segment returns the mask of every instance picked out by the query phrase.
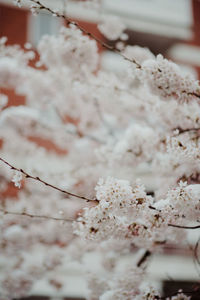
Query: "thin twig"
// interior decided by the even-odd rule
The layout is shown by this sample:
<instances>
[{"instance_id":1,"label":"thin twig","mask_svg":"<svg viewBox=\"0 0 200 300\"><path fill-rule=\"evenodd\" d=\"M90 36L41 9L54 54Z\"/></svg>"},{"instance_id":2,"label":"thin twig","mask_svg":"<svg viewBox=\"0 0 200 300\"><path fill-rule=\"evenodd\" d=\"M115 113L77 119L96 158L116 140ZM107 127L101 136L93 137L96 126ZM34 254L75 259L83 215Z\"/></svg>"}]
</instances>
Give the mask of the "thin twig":
<instances>
[{"instance_id":1,"label":"thin twig","mask_svg":"<svg viewBox=\"0 0 200 300\"><path fill-rule=\"evenodd\" d=\"M200 225L194 226L185 226L173 224L168 224L168 226L177 228L186 229L196 229L200 228Z\"/></svg>"},{"instance_id":2,"label":"thin twig","mask_svg":"<svg viewBox=\"0 0 200 300\"><path fill-rule=\"evenodd\" d=\"M51 184L43 180L37 176L38 177L35 177L29 174L22 169L16 167L11 164L2 158L0 156L0 161L1 161L8 166L13 170L17 171L21 173L27 178L37 181L45 185L46 186L51 187L51 188L68 195L68 196L72 196L83 200L87 202L95 202L97 205L98 201L99 200L95 199L90 199L86 197L79 195L73 193L62 189ZM186 229L196 229L200 228L200 225L194 226L185 226L173 224L168 224L168 226L177 228ZM149 206L150 209L158 210L152 206Z\"/></svg>"},{"instance_id":3,"label":"thin twig","mask_svg":"<svg viewBox=\"0 0 200 300\"><path fill-rule=\"evenodd\" d=\"M137 267L141 267L151 254L152 253L148 250L147 249L137 263Z\"/></svg>"},{"instance_id":4,"label":"thin twig","mask_svg":"<svg viewBox=\"0 0 200 300\"><path fill-rule=\"evenodd\" d=\"M174 131L177 130L179 131L179 135L180 134L193 131L196 132L200 131L200 128L193 128L183 129L179 127L175 129L174 130Z\"/></svg>"},{"instance_id":5,"label":"thin twig","mask_svg":"<svg viewBox=\"0 0 200 300\"><path fill-rule=\"evenodd\" d=\"M75 219L65 218L60 218L49 216L41 215L37 215L24 212L16 212L4 210L0 209L0 212L3 212L4 215L9 215L24 216L32 218L36 218L52 220L58 221L71 222L75 221Z\"/></svg>"},{"instance_id":6,"label":"thin twig","mask_svg":"<svg viewBox=\"0 0 200 300\"><path fill-rule=\"evenodd\" d=\"M189 185L192 184L196 184L198 183L199 185L200 181L200 173L196 172L197 173L192 173L191 175L187 177L188 176L184 175L177 180L177 182L184 181L186 181L188 185L189 183Z\"/></svg>"},{"instance_id":7,"label":"thin twig","mask_svg":"<svg viewBox=\"0 0 200 300\"><path fill-rule=\"evenodd\" d=\"M173 224L168 224L168 226L182 229L196 229L200 228L200 225L192 226L185 226ZM150 205L149 204L149 208L153 210L155 210L159 212L161 212L161 210L156 209L156 208Z\"/></svg>"},{"instance_id":8,"label":"thin twig","mask_svg":"<svg viewBox=\"0 0 200 300\"><path fill-rule=\"evenodd\" d=\"M90 199L86 197L79 195L76 194L62 189L51 184L43 180L37 176L37 177L31 175L26 172L22 169L16 167L12 165L8 162L7 161L0 157L0 161L7 165L13 170L17 171L21 173L27 178L37 181L49 187L65 194L69 196L72 196L83 200L89 202L91 201L95 202L98 200L94 199Z\"/></svg>"}]
</instances>

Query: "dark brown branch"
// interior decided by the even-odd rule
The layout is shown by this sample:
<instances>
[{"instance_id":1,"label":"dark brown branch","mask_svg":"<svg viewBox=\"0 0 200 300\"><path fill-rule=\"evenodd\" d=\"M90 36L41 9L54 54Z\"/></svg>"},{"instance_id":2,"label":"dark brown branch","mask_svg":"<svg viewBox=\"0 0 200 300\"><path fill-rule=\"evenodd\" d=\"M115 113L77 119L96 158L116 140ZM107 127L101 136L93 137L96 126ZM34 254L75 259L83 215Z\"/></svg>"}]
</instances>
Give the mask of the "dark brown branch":
<instances>
[{"instance_id":1,"label":"dark brown branch","mask_svg":"<svg viewBox=\"0 0 200 300\"><path fill-rule=\"evenodd\" d=\"M199 98L200 98L200 95L194 92L189 92L191 93L187 93L187 95L191 95L196 97Z\"/></svg>"},{"instance_id":2,"label":"dark brown branch","mask_svg":"<svg viewBox=\"0 0 200 300\"><path fill-rule=\"evenodd\" d=\"M37 181L49 187L65 194L69 196L72 196L83 200L89 202L95 202L97 205L98 201L97 199L90 199L86 197L78 195L68 191L64 190L49 183L41 179L37 176L38 177L35 177L29 174L22 169L20 169L12 165L8 162L2 158L0 156L0 161L1 161L12 169L12 170L17 171L21 173L27 178ZM168 226L177 228L188 229L196 229L200 228L200 225L194 226L185 226L173 224L168 224ZM157 209L152 206L149 206L150 209L157 210ZM149 253L148 255L150 255Z\"/></svg>"},{"instance_id":3,"label":"dark brown branch","mask_svg":"<svg viewBox=\"0 0 200 300\"><path fill-rule=\"evenodd\" d=\"M149 208L153 210L155 210L159 212L160 212L162 211L157 209L151 205L149 205Z\"/></svg>"},{"instance_id":4,"label":"dark brown branch","mask_svg":"<svg viewBox=\"0 0 200 300\"><path fill-rule=\"evenodd\" d=\"M200 131L200 128L195 128L183 129L179 127L172 130L178 130L179 132L179 134L186 133L184 132L189 132L193 131L196 132Z\"/></svg>"},{"instance_id":5,"label":"dark brown branch","mask_svg":"<svg viewBox=\"0 0 200 300\"><path fill-rule=\"evenodd\" d=\"M94 199L90 199L86 197L79 195L73 193L62 189L51 184L43 180L37 176L38 177L35 177L29 174L22 169L20 169L12 165L8 162L2 158L0 156L0 161L7 165L13 170L17 171L21 173L27 178L37 181L49 187L65 194L69 196L72 196L83 200L88 202L93 201L93 202L97 202L98 201Z\"/></svg>"},{"instance_id":6,"label":"dark brown branch","mask_svg":"<svg viewBox=\"0 0 200 300\"><path fill-rule=\"evenodd\" d=\"M177 228L188 229L196 229L200 228L200 225L194 226L185 226L173 224L168 224L168 226Z\"/></svg>"},{"instance_id":7,"label":"dark brown branch","mask_svg":"<svg viewBox=\"0 0 200 300\"><path fill-rule=\"evenodd\" d=\"M75 221L75 219L65 218L60 218L48 216L42 215L37 215L24 212L14 212L0 209L0 213L1 212L5 215L9 215L24 216L32 218L36 218L52 220L59 221L70 222Z\"/></svg>"},{"instance_id":8,"label":"dark brown branch","mask_svg":"<svg viewBox=\"0 0 200 300\"><path fill-rule=\"evenodd\" d=\"M168 224L168 226L177 228L186 229L196 229L200 228L200 225L192 226L185 226L173 224ZM155 211L161 212L161 210L159 210L154 207L150 205L149 208L153 210L157 210Z\"/></svg>"},{"instance_id":9,"label":"dark brown branch","mask_svg":"<svg viewBox=\"0 0 200 300\"><path fill-rule=\"evenodd\" d=\"M137 263L137 267L141 267L151 254L152 253L148 250L146 250L142 257L141 257Z\"/></svg>"},{"instance_id":10,"label":"dark brown branch","mask_svg":"<svg viewBox=\"0 0 200 300\"><path fill-rule=\"evenodd\" d=\"M196 172L197 173L193 173L189 176L184 175L177 180L177 183L181 181L184 181L185 182L186 180L187 184L191 185L189 184L199 184L200 182L200 173Z\"/></svg>"}]
</instances>

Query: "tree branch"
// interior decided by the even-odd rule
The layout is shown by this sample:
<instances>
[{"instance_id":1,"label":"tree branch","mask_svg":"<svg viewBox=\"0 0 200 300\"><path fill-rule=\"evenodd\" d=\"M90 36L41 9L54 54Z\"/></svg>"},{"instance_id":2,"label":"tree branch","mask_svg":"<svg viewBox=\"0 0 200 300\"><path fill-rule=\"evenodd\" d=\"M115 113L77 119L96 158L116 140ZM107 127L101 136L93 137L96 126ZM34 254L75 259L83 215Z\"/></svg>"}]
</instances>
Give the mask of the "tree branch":
<instances>
[{"instance_id":1,"label":"tree branch","mask_svg":"<svg viewBox=\"0 0 200 300\"><path fill-rule=\"evenodd\" d=\"M0 213L1 212L5 215L9 215L24 216L32 218L36 218L52 220L59 221L70 222L75 221L75 219L65 218L60 218L48 216L42 215L37 215L24 212L14 212L0 209Z\"/></svg>"},{"instance_id":2,"label":"tree branch","mask_svg":"<svg viewBox=\"0 0 200 300\"><path fill-rule=\"evenodd\" d=\"M152 253L148 250L146 250L143 255L139 260L137 263L137 267L141 267L142 265L148 258L151 254Z\"/></svg>"},{"instance_id":3,"label":"tree branch","mask_svg":"<svg viewBox=\"0 0 200 300\"><path fill-rule=\"evenodd\" d=\"M73 193L62 189L51 184L43 180L37 176L38 177L35 177L29 174L22 169L20 169L12 165L8 162L2 158L0 156L0 161L7 165L13 170L17 171L21 173L27 178L37 181L49 187L65 194L69 196L72 196L83 200L87 202L96 202L97 204L97 200L95 199L90 199L86 197L79 195Z\"/></svg>"},{"instance_id":4,"label":"tree branch","mask_svg":"<svg viewBox=\"0 0 200 300\"><path fill-rule=\"evenodd\" d=\"M98 201L97 199L90 199L86 197L64 190L49 183L43 180L37 176L38 177L35 177L29 174L22 169L20 169L12 165L8 162L2 158L0 156L0 161L1 161L8 166L13 170L17 171L23 174L25 177L39 182L58 191L68 195L69 196L75 197L83 200L87 202L93 202L97 205ZM200 225L194 226L185 226L173 224L168 224L168 226L177 228L186 229L196 229L200 228ZM150 209L157 210L157 209L152 206L149 206Z\"/></svg>"},{"instance_id":5,"label":"tree branch","mask_svg":"<svg viewBox=\"0 0 200 300\"><path fill-rule=\"evenodd\" d=\"M178 130L179 132L179 134L186 133L184 132L189 132L193 131L196 132L200 131L200 128L195 128L183 129L179 127L172 130Z\"/></svg>"},{"instance_id":6,"label":"tree branch","mask_svg":"<svg viewBox=\"0 0 200 300\"><path fill-rule=\"evenodd\" d=\"M186 229L196 229L200 228L200 225L194 226L185 226L172 224L168 224L168 226L177 228Z\"/></svg>"},{"instance_id":7,"label":"tree branch","mask_svg":"<svg viewBox=\"0 0 200 300\"><path fill-rule=\"evenodd\" d=\"M196 229L200 228L200 225L192 226L185 226L173 224L168 224L168 226L177 228L186 229ZM161 210L159 210L154 207L150 205L149 204L149 208L153 210L155 210L159 212L161 212Z\"/></svg>"}]
</instances>

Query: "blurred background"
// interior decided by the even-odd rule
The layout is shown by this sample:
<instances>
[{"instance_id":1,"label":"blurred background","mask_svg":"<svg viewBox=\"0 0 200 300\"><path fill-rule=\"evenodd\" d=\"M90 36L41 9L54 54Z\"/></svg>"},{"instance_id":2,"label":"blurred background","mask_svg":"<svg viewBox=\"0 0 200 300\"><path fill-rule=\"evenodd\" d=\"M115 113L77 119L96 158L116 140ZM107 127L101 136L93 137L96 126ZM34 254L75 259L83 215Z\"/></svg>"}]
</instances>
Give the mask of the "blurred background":
<instances>
[{"instance_id":1,"label":"blurred background","mask_svg":"<svg viewBox=\"0 0 200 300\"><path fill-rule=\"evenodd\" d=\"M155 0L102 0L101 10L105 13L119 16L127 26L127 32L129 36L127 43L133 45L134 44L147 47L155 54L160 53L178 62L194 68L200 75L200 5L199 0L167 0L163 1ZM8 36L10 44L17 43L23 45L28 41L35 45L43 34L52 34L58 31L58 28L62 25L62 21L52 18L45 13L40 15L36 18L30 14L30 12L24 8L23 10L13 6L13 0L0 0L0 36ZM99 18L99 11L93 11L85 6L80 7L77 0L49 0L45 1L55 9L62 9L66 11L68 16L79 21L86 29L91 31L99 36L96 24Z\"/></svg>"},{"instance_id":2,"label":"blurred background","mask_svg":"<svg viewBox=\"0 0 200 300\"><path fill-rule=\"evenodd\" d=\"M95 10L79 5L76 0L49 0L41 2L49 4L53 9L58 9L64 12L72 19L78 21L81 26L101 39L112 45L117 41L106 41L97 28L97 23L101 12L108 14L119 16L123 21L127 27L126 33L128 34L127 44L147 47L155 54L161 53L166 57L180 64L186 69L190 70L197 78L200 78L200 1L196 0L106 0L101 1L101 11ZM0 0L0 37L4 36L8 37L8 44L20 44L23 48L28 42L35 48L42 35L47 34L55 34L64 23L64 21L53 17L44 12L36 16L32 15L25 4L23 8L19 8L14 5L12 0ZM181 288L188 289L192 287L199 279L199 275L194 265L192 251L186 251L183 249L168 247L163 254L159 254L156 261L151 262L149 269L153 278L161 282L164 292L171 294ZM98 47L102 57L101 62L103 68L111 69L117 72L122 72L126 66L121 58L116 54L106 51L102 47ZM84 294L84 285L80 284L77 290L77 284L79 276L78 271L72 270L73 278L66 293L74 297L73 299L81 299L76 297ZM25 103L24 97L20 95L16 95L13 90L5 90L1 91L9 96L9 105L17 106ZM42 284L35 291L36 296L28 299L48 299L48 297L40 297L49 293ZM191 232L191 240L195 244L199 237L197 232ZM194 297L192 299L200 299Z\"/></svg>"},{"instance_id":3,"label":"blurred background","mask_svg":"<svg viewBox=\"0 0 200 300\"><path fill-rule=\"evenodd\" d=\"M53 8L61 10L74 20L78 21L81 26L103 40L105 39L98 30L96 25L99 19L101 13L119 16L127 27L126 33L128 34L127 44L147 47L155 54L161 53L166 57L180 64L191 71L196 77L200 78L200 0L167 0L163 1L157 0L101 0L101 10L96 10L88 9L86 5L79 6L80 0L46 0L45 2ZM55 34L64 23L62 19L53 18L45 12L40 14L36 17L32 15L28 9L26 9L27 1L24 1L23 9L14 6L13 0L0 0L0 36L8 36L8 44L19 44L22 46L28 42L35 47L43 34ZM99 51L103 53L101 62L103 67L120 72L126 67L123 60L118 55L104 50L103 48L99 47ZM25 102L18 95L13 104L16 105ZM116 43L116 41L106 41L111 44Z\"/></svg>"}]
</instances>

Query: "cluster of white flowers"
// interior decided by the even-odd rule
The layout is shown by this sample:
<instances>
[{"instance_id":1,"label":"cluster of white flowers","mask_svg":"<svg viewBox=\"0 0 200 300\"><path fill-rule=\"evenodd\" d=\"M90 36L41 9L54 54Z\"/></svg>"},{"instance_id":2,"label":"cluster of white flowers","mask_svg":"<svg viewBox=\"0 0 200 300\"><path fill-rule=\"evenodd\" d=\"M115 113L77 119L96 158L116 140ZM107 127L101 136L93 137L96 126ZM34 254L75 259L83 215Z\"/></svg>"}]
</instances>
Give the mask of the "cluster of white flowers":
<instances>
[{"instance_id":1,"label":"cluster of white flowers","mask_svg":"<svg viewBox=\"0 0 200 300\"><path fill-rule=\"evenodd\" d=\"M158 94L162 99L166 99L175 98L179 100L187 100L187 101L191 99L193 93L200 94L199 86L198 81L193 78L189 73L184 75L180 68L174 63L169 61L159 54L155 59L149 59L144 61L141 66L141 69L138 70L138 76L143 83L147 83L153 93Z\"/></svg>"},{"instance_id":2,"label":"cluster of white flowers","mask_svg":"<svg viewBox=\"0 0 200 300\"><path fill-rule=\"evenodd\" d=\"M18 171L15 171L12 179L12 182L14 182L15 186L19 188L21 187L22 175L22 173Z\"/></svg>"},{"instance_id":3,"label":"cluster of white flowers","mask_svg":"<svg viewBox=\"0 0 200 300\"><path fill-rule=\"evenodd\" d=\"M174 214L178 214L180 216L184 216L185 219L190 221L194 221L198 220L200 212L200 201L199 197L200 191L200 184L189 185L185 182L180 182L178 187L169 191L166 198L165 203L171 207L174 211ZM160 203L158 202L156 207L162 209L166 207L159 206Z\"/></svg>"},{"instance_id":4,"label":"cluster of white flowers","mask_svg":"<svg viewBox=\"0 0 200 300\"><path fill-rule=\"evenodd\" d=\"M145 48L135 45L133 46L127 45L122 53L129 59L132 60L134 59L135 60L139 63L141 64L145 61L149 59L155 59L155 57L151 51L147 48Z\"/></svg>"},{"instance_id":5,"label":"cluster of white flowers","mask_svg":"<svg viewBox=\"0 0 200 300\"><path fill-rule=\"evenodd\" d=\"M90 291L87 299L92 300L114 300L112 299L121 300L146 300L165 299L162 297L160 297L160 292L149 284L144 284L143 282L145 274L145 271L140 268L132 266L127 266L123 270L119 271L117 275L113 275L113 273L105 274L105 277L101 277L96 274L90 273L88 277L88 284ZM168 300L190 300L191 298L190 296L186 296L184 293L180 292L177 295L165 298Z\"/></svg>"},{"instance_id":6,"label":"cluster of white flowers","mask_svg":"<svg viewBox=\"0 0 200 300\"><path fill-rule=\"evenodd\" d=\"M110 40L115 40L121 37L123 32L126 28L125 26L119 17L110 15L106 16L103 16L101 20L98 25L98 28L103 35Z\"/></svg>"},{"instance_id":7,"label":"cluster of white flowers","mask_svg":"<svg viewBox=\"0 0 200 300\"><path fill-rule=\"evenodd\" d=\"M31 289L33 281L33 278L29 277L26 272L24 272L21 270L16 270L11 273L7 274L6 275L4 281L2 282L0 286L1 290L1 299L4 300L23 297L27 296Z\"/></svg>"},{"instance_id":8,"label":"cluster of white flowers","mask_svg":"<svg viewBox=\"0 0 200 300\"><path fill-rule=\"evenodd\" d=\"M125 271L118 274L117 274L114 279L109 281L109 290L102 294L99 299L102 300L110 300L114 299L118 300L122 299L126 300L133 299L141 299L136 297L138 294L141 298L141 295L140 286L144 276L144 271L139 268L134 267L130 267L125 269Z\"/></svg>"},{"instance_id":9,"label":"cluster of white flowers","mask_svg":"<svg viewBox=\"0 0 200 300\"><path fill-rule=\"evenodd\" d=\"M17 214L1 213L0 224L1 235L0 248L4 262L9 261L10 265L0 279L0 284L3 300L26 296L36 279L56 270L57 266L64 264L63 256L68 256L72 260L76 259L82 263L83 252L98 250L105 254L102 266L106 271L105 280L94 277L89 278L89 300L108 300L113 299L148 300L153 299L159 294L152 289L143 290L140 283L144 280L144 270L139 267L128 268L118 275L115 266L119 256L130 251L134 247L156 251L168 243L186 242L186 231L168 225L188 226L191 222L199 221L200 168L199 161L200 135L200 106L197 100L200 92L198 82L189 75L184 75L178 66L159 55L155 57L148 49L135 46L123 46L122 56L138 63L127 62L127 68L122 75L106 71L101 66L96 42L74 25L61 29L57 36L44 36L38 46L39 60L33 68L29 62L35 57L30 45L25 45L25 51L18 46L6 46L6 38L0 39L0 85L3 89L0 95L0 127L1 155L15 166L60 188L96 200L88 203L50 189L35 181L25 180L21 189L9 194L10 182L10 174L5 166L0 169L1 182L0 191L3 200L1 208ZM124 31L125 27L117 17L103 16L98 28L108 39L124 41L127 37ZM26 104L18 107L7 107L7 88L14 89L16 94L24 95ZM28 257L36 244L45 252L38 268ZM12 179L16 187L21 187L22 173L16 170ZM179 294L170 300L190 298ZM76 220L73 224L65 222L65 217ZM139 176L147 189L137 180ZM155 196L150 196L145 190L153 192ZM100 5L101 0L93 2Z\"/></svg>"},{"instance_id":10,"label":"cluster of white flowers","mask_svg":"<svg viewBox=\"0 0 200 300\"><path fill-rule=\"evenodd\" d=\"M170 155L178 162L182 161L187 162L187 161L192 163L199 162L200 158L199 148L200 146L200 141L199 136L195 133L191 132L193 133L189 134L187 133L172 137L167 139L167 150Z\"/></svg>"},{"instance_id":11,"label":"cluster of white flowers","mask_svg":"<svg viewBox=\"0 0 200 300\"><path fill-rule=\"evenodd\" d=\"M14 4L19 7L21 7L21 0L13 0Z\"/></svg>"},{"instance_id":12,"label":"cluster of white flowers","mask_svg":"<svg viewBox=\"0 0 200 300\"><path fill-rule=\"evenodd\" d=\"M38 46L38 50L40 54L40 58L41 62L49 68L63 68L61 67L69 68L73 68L74 72L80 71L85 69L91 72L96 70L98 61L97 48L96 41L92 40L87 36L82 34L82 32L73 25L70 25L70 27L61 29L59 37L51 36L44 36L40 42Z\"/></svg>"},{"instance_id":13,"label":"cluster of white flowers","mask_svg":"<svg viewBox=\"0 0 200 300\"><path fill-rule=\"evenodd\" d=\"M151 160L154 154L156 147L159 143L160 138L159 137L159 133L154 131L151 127L136 123L133 123L127 128L121 137L117 139L117 142L109 147L102 146L97 153L100 158L103 154L104 159L111 163L116 163L116 161L122 161L127 163L129 161L130 164L134 164L134 159L136 163L146 160L146 161Z\"/></svg>"},{"instance_id":14,"label":"cluster of white flowers","mask_svg":"<svg viewBox=\"0 0 200 300\"><path fill-rule=\"evenodd\" d=\"M96 196L99 204L91 208L85 208L82 215L74 224L74 232L83 238L91 240L101 241L108 240L113 238L121 240L128 239L130 243L140 247L144 246L149 249L153 249L157 246L159 246L168 241L181 240L184 234L184 230L181 234L172 228L167 225L183 216L183 210L176 206L177 201L182 209L183 207L185 212L190 216L189 220L194 217L194 212L192 216L189 213L195 210L195 217L199 212L199 201L197 195L194 201L191 194L189 199L187 194L181 195L182 199L178 198L178 190L175 190L177 194L175 197L173 190L169 192L166 199L162 199L155 203L155 208L153 205L153 198L145 194L144 187L140 184L136 184L135 188L131 188L129 182L108 177L105 181L101 178L96 188ZM191 192L191 187L188 185L188 191ZM174 198L177 199L175 204Z\"/></svg>"},{"instance_id":15,"label":"cluster of white flowers","mask_svg":"<svg viewBox=\"0 0 200 300\"><path fill-rule=\"evenodd\" d=\"M133 193L128 181L122 180L117 180L110 177L105 180L100 179L96 188L96 195L99 202L97 206L90 208L85 208L83 216L79 218L77 223L75 223L75 233L84 234L85 238L99 239L100 240L111 237L113 235L117 236L121 233L123 236L123 227L126 227L126 213L130 213L131 203L133 200Z\"/></svg>"},{"instance_id":16,"label":"cluster of white flowers","mask_svg":"<svg viewBox=\"0 0 200 300\"><path fill-rule=\"evenodd\" d=\"M1 86L8 87L12 87L17 88L22 80L24 79L24 68L27 67L28 62L34 58L35 57L35 53L33 51L29 51L25 52L17 45L11 46L6 46L7 38L4 37L0 39L0 82Z\"/></svg>"},{"instance_id":17,"label":"cluster of white flowers","mask_svg":"<svg viewBox=\"0 0 200 300\"><path fill-rule=\"evenodd\" d=\"M31 12L34 16L37 16L38 15L40 11L40 7L34 4L32 4L30 8Z\"/></svg>"}]
</instances>

